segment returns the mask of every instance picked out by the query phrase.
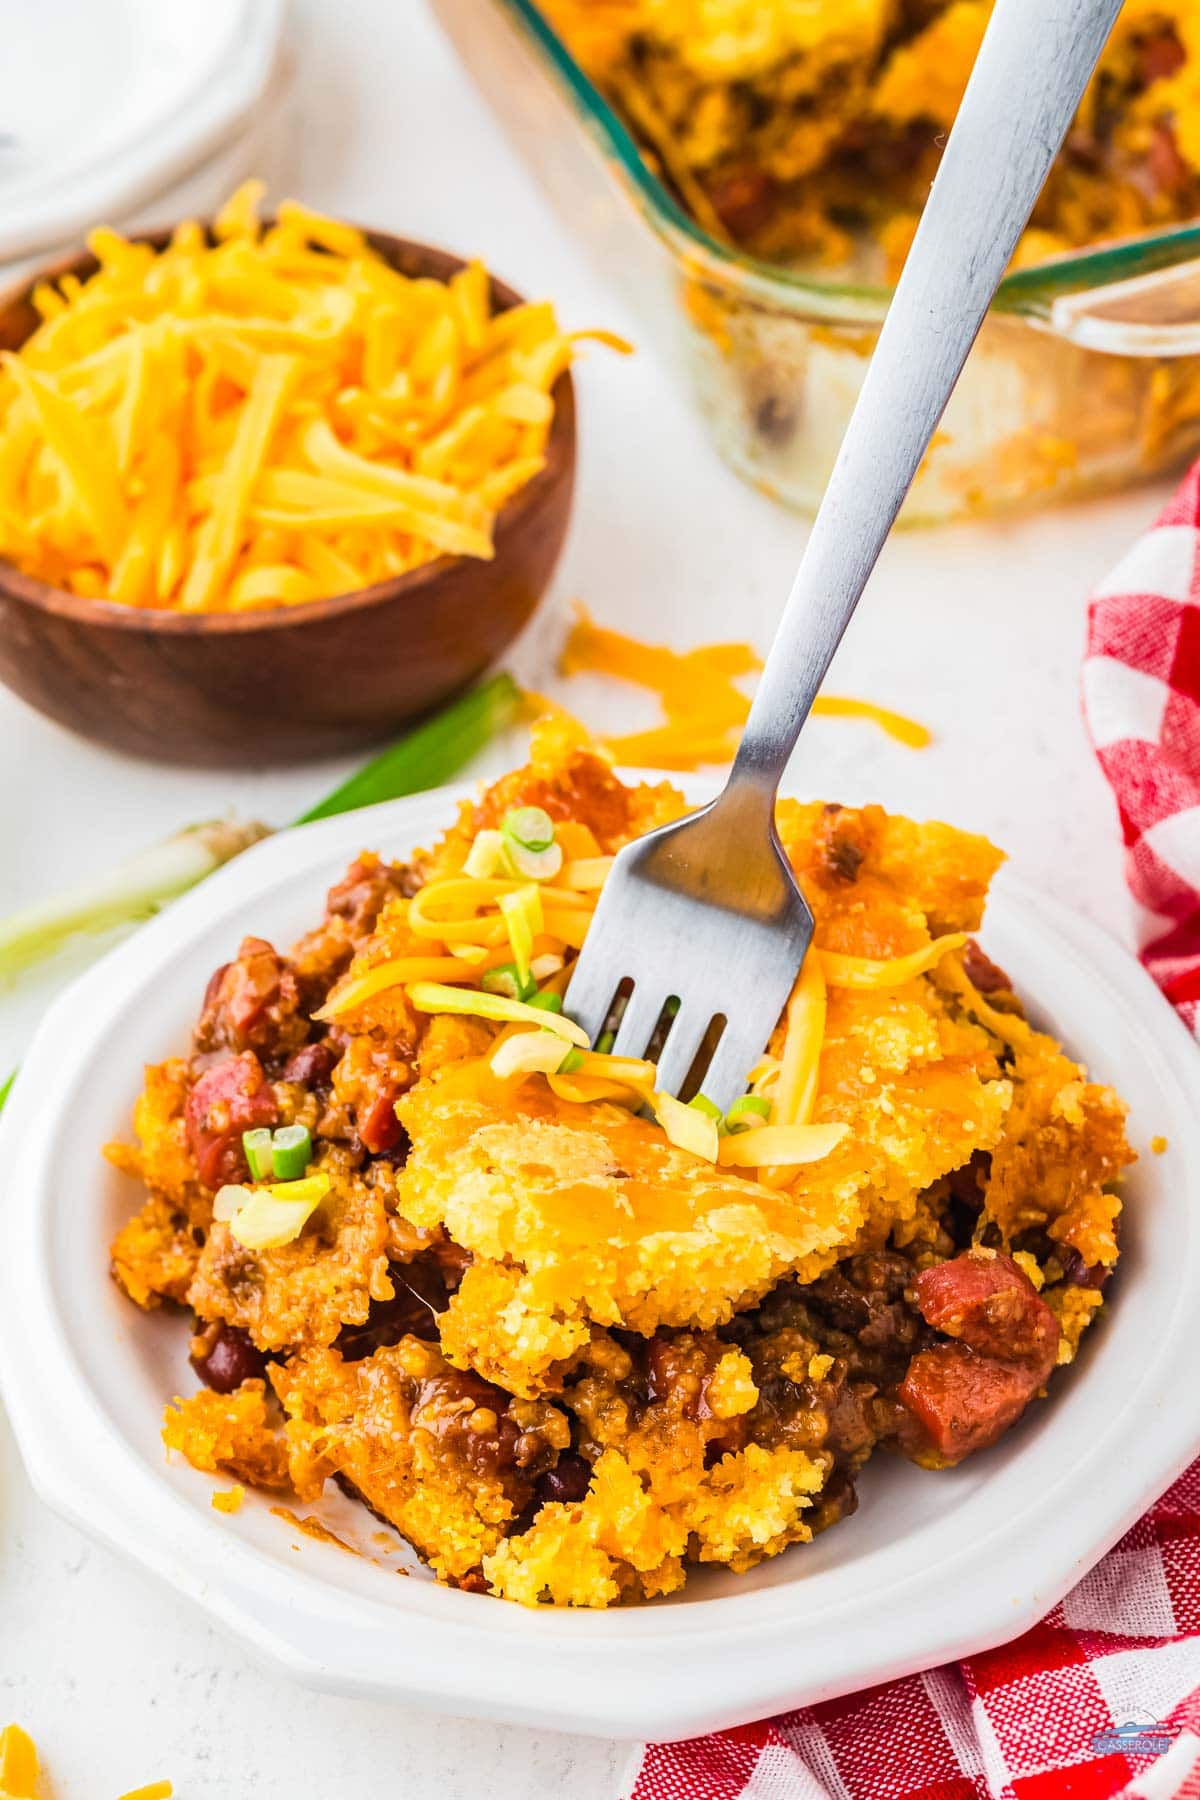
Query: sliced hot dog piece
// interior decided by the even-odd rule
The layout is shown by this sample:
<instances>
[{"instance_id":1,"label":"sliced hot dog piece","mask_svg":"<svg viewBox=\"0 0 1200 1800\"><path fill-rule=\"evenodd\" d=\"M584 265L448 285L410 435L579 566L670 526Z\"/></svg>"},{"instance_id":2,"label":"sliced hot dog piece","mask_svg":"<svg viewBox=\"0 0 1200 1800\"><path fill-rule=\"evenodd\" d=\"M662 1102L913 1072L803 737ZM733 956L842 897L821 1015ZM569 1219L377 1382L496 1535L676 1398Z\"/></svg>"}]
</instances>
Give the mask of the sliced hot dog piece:
<instances>
[{"instance_id":1,"label":"sliced hot dog piece","mask_svg":"<svg viewBox=\"0 0 1200 1800\"><path fill-rule=\"evenodd\" d=\"M964 1344L947 1342L918 1353L911 1361L897 1397L919 1423L942 1462L953 1463L995 1442L1019 1417L1041 1383L1026 1365L979 1355Z\"/></svg>"},{"instance_id":2,"label":"sliced hot dog piece","mask_svg":"<svg viewBox=\"0 0 1200 1800\"><path fill-rule=\"evenodd\" d=\"M959 1340L981 1354L1004 1360L1026 1362L1038 1373L1039 1384L1055 1364L1059 1335L1057 1321L1022 1269L1009 1256L987 1251L971 1251L923 1271L913 1284L916 1303L927 1323L937 1330Z\"/></svg>"},{"instance_id":3,"label":"sliced hot dog piece","mask_svg":"<svg viewBox=\"0 0 1200 1800\"><path fill-rule=\"evenodd\" d=\"M994 1252L974 1250L923 1271L913 1285L917 1306L928 1324L951 1340L920 1351L912 1360L896 1394L942 1462L954 1462L995 1442L1018 1418L1055 1366L1059 1336L1058 1322L1023 1271L1011 1258ZM919 1457L926 1446L920 1439L910 1446Z\"/></svg>"}]
</instances>

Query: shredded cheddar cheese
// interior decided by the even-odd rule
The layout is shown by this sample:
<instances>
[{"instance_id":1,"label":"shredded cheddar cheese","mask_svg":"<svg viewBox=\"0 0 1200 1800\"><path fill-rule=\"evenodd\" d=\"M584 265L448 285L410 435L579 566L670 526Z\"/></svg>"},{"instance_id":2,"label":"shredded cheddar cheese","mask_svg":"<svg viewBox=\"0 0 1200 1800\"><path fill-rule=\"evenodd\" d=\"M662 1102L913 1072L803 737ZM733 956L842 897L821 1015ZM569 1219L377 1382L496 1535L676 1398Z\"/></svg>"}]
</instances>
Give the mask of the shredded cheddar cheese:
<instances>
[{"instance_id":1,"label":"shredded cheddar cheese","mask_svg":"<svg viewBox=\"0 0 1200 1800\"><path fill-rule=\"evenodd\" d=\"M595 1049L581 1027L561 1009L573 967L570 953L582 946L613 862L587 829L534 808L506 812L499 827L480 827L432 879L397 905L392 942L405 953L347 973L334 986L316 1018L366 1030L393 1017L396 1005L424 1014L458 1014L496 1026L488 1046L459 1060L452 1078L460 1099L510 1095L525 1082L543 1083L557 1099L575 1105L609 1104L654 1119L672 1144L712 1163L753 1170L762 1186L779 1191L793 1184L795 1168L829 1155L845 1134L842 1126L818 1118L829 988L886 990L916 981L948 960L942 980L954 985L966 980L957 953L967 941L964 932L946 933L901 956L875 960L810 946L789 1000L777 1055L767 1051L746 1074L747 1095L724 1117L702 1093L688 1103L660 1090L653 1048L645 1059L612 1053L621 1010L614 1008ZM746 662L737 646L716 646L680 659L672 651L650 653L664 689L674 685L679 660L726 680ZM528 842L542 860L542 875L520 879L508 872L496 848L522 829L539 834ZM229 1188L217 1196L216 1216L246 1217L245 1191ZM262 1230L278 1243L276 1214L297 1216L284 1205L262 1222ZM628 641L615 637L612 652L619 665L628 654ZM545 720L536 730L557 732L561 726Z\"/></svg>"},{"instance_id":2,"label":"shredded cheddar cheese","mask_svg":"<svg viewBox=\"0 0 1200 1800\"><path fill-rule=\"evenodd\" d=\"M826 985L821 953L810 950L805 959L788 1005L785 1044L773 1093L772 1119L778 1124L801 1125L810 1120L815 1099L821 1049L824 1037L826 1014Z\"/></svg>"},{"instance_id":3,"label":"shredded cheddar cheese","mask_svg":"<svg viewBox=\"0 0 1200 1800\"><path fill-rule=\"evenodd\" d=\"M0 1800L35 1800L39 1775L39 1759L33 1740L20 1726L13 1723L0 1730ZM119 1800L172 1800L174 1790L171 1781L161 1780L126 1792Z\"/></svg>"},{"instance_id":4,"label":"shredded cheddar cheese","mask_svg":"<svg viewBox=\"0 0 1200 1800\"><path fill-rule=\"evenodd\" d=\"M679 653L665 646L647 644L596 623L580 605L561 658L562 675L599 674L637 685L657 695L665 713L664 723L639 731L601 737L597 742L615 761L626 765L685 770L732 761L751 701L736 682L759 672L763 664L751 644L722 642ZM929 729L902 714L864 700L820 695L812 707L815 715L869 719L894 738L912 748L923 748L932 741ZM550 710L560 713L564 710L551 701Z\"/></svg>"},{"instance_id":5,"label":"shredded cheddar cheese","mask_svg":"<svg viewBox=\"0 0 1200 1800\"><path fill-rule=\"evenodd\" d=\"M94 276L39 287L32 298L42 322L17 352L0 357L0 552L29 574L82 595L198 613L293 605L364 587L447 554L491 558L495 517L507 500L541 471L554 412L553 388L583 336L626 350L610 333L563 333L546 302L493 313L488 272L476 261L445 282L398 273L352 228L285 201L268 229L256 217L261 183L248 183L226 204L209 243L197 222L181 224L162 252L99 229L88 242L100 265Z\"/></svg>"},{"instance_id":6,"label":"shredded cheddar cheese","mask_svg":"<svg viewBox=\"0 0 1200 1800\"><path fill-rule=\"evenodd\" d=\"M822 950L817 952L827 981L832 985L862 989L877 989L901 986L932 968L949 952L961 948L967 941L967 934L961 932L942 935L911 954L882 961L859 958Z\"/></svg>"},{"instance_id":7,"label":"shredded cheddar cheese","mask_svg":"<svg viewBox=\"0 0 1200 1800\"><path fill-rule=\"evenodd\" d=\"M19 1725L11 1723L0 1734L0 1794L7 1800L32 1800L37 1785L39 1766L36 1748L31 1738Z\"/></svg>"},{"instance_id":8,"label":"shredded cheddar cheese","mask_svg":"<svg viewBox=\"0 0 1200 1800\"><path fill-rule=\"evenodd\" d=\"M848 1126L839 1123L802 1125L768 1124L747 1132L722 1137L719 1142L718 1160L722 1165L758 1169L803 1165L822 1160L832 1152L847 1134Z\"/></svg>"}]
</instances>

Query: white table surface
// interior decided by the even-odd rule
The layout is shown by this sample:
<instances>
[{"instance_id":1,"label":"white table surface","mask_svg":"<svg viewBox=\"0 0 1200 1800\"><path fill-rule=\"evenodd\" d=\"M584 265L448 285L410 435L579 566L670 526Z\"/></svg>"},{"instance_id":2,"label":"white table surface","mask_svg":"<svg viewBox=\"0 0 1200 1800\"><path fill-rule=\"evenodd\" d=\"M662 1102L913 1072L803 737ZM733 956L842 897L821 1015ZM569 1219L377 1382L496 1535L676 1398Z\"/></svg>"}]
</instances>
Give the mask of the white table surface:
<instances>
[{"instance_id":1,"label":"white table surface","mask_svg":"<svg viewBox=\"0 0 1200 1800\"><path fill-rule=\"evenodd\" d=\"M259 1668L174 1598L49 1516L31 1493L0 1415L0 1724L16 1717L40 1739L58 1800L108 1800L136 1783L169 1774L183 1800L338 1800L353 1794L420 1800L527 1800L570 1793L572 1800L614 1800L626 1791L629 1746L457 1721L310 1694ZM1162 490L1147 490L1029 519L900 536L889 548L829 680L829 691L864 696L914 714L936 731L935 746L917 755L856 721L814 720L796 764L796 787L845 801L871 800L983 830L1008 849L1021 873L1124 935L1132 929L1112 803L1084 739L1078 695L1086 593L1158 507ZM288 190L314 205L477 255L529 294L554 296L568 325L604 324L638 339L638 326L546 205L469 86L419 0L296 0L298 118L285 178ZM747 636L765 650L805 532L802 524L738 482L704 442L684 397L647 352L623 362L595 352L580 370L581 466L574 525L546 616L520 654L519 670L545 688L566 600L577 595L609 623L678 645ZM193 820L231 810L282 822L331 785L342 765L241 775L180 771L123 760L64 733L0 690L0 911L6 912ZM18 1059L61 969L0 996L0 1075ZM594 723L639 719L637 702L596 683L570 699ZM481 767L498 770L521 746L497 747Z\"/></svg>"}]
</instances>

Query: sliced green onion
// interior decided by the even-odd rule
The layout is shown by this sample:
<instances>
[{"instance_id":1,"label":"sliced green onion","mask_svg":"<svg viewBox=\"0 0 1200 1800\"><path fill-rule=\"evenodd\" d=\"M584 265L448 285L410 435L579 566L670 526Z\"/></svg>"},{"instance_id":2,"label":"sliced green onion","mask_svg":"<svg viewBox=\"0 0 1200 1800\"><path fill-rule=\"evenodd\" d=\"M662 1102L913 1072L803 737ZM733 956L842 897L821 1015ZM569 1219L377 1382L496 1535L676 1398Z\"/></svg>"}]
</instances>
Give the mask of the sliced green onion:
<instances>
[{"instance_id":1,"label":"sliced green onion","mask_svg":"<svg viewBox=\"0 0 1200 1800\"><path fill-rule=\"evenodd\" d=\"M493 736L516 722L522 703L522 694L510 675L501 673L457 699L376 757L293 823L304 824L434 787L451 779Z\"/></svg>"},{"instance_id":2,"label":"sliced green onion","mask_svg":"<svg viewBox=\"0 0 1200 1800\"><path fill-rule=\"evenodd\" d=\"M523 979L516 963L508 963L484 972L480 979L480 985L485 991L506 996L510 998L535 1004L536 986L532 978Z\"/></svg>"},{"instance_id":3,"label":"sliced green onion","mask_svg":"<svg viewBox=\"0 0 1200 1800\"><path fill-rule=\"evenodd\" d=\"M611 1030L605 1030L600 1034L595 1047L597 1054L611 1054L615 1044L615 1032Z\"/></svg>"},{"instance_id":4,"label":"sliced green onion","mask_svg":"<svg viewBox=\"0 0 1200 1800\"><path fill-rule=\"evenodd\" d=\"M672 1144L710 1162L717 1162L719 1138L716 1122L700 1109L683 1103L666 1093L655 1092L650 1100L654 1115Z\"/></svg>"},{"instance_id":5,"label":"sliced green onion","mask_svg":"<svg viewBox=\"0 0 1200 1800\"><path fill-rule=\"evenodd\" d=\"M540 892L535 884L531 883L512 893L499 896L498 905L506 926L515 964L521 981L525 984L531 980L530 965L534 940L544 929L544 918Z\"/></svg>"},{"instance_id":6,"label":"sliced green onion","mask_svg":"<svg viewBox=\"0 0 1200 1800\"><path fill-rule=\"evenodd\" d=\"M498 1043L489 1059L489 1066L498 1079L505 1079L517 1073L556 1073L560 1068L564 1054L562 1040L548 1030L537 1029L518 1033Z\"/></svg>"},{"instance_id":7,"label":"sliced green onion","mask_svg":"<svg viewBox=\"0 0 1200 1800\"><path fill-rule=\"evenodd\" d=\"M255 1190L242 1184L225 1184L217 1191L214 1198L213 1213L214 1219L220 1222L228 1222L238 1211L252 1200Z\"/></svg>"},{"instance_id":8,"label":"sliced green onion","mask_svg":"<svg viewBox=\"0 0 1200 1800\"><path fill-rule=\"evenodd\" d=\"M268 827L257 822L216 821L189 827L161 843L124 860L113 869L47 901L13 914L0 923L0 977L10 976L58 951L69 939L80 934L99 934L145 919L270 832Z\"/></svg>"},{"instance_id":9,"label":"sliced green onion","mask_svg":"<svg viewBox=\"0 0 1200 1800\"><path fill-rule=\"evenodd\" d=\"M271 1142L274 1179L281 1183L296 1180L304 1176L312 1159L313 1148L311 1134L307 1126L300 1124L294 1124L276 1129Z\"/></svg>"},{"instance_id":10,"label":"sliced green onion","mask_svg":"<svg viewBox=\"0 0 1200 1800\"><path fill-rule=\"evenodd\" d=\"M733 1133L742 1132L768 1120L771 1113L771 1102L765 1096L747 1093L734 1101L725 1117L726 1131Z\"/></svg>"},{"instance_id":11,"label":"sliced green onion","mask_svg":"<svg viewBox=\"0 0 1200 1800\"><path fill-rule=\"evenodd\" d=\"M532 880L548 880L559 872L564 861L561 847L555 840L553 821L543 809L535 807L509 809L502 820L501 828L507 856L516 871Z\"/></svg>"},{"instance_id":12,"label":"sliced green onion","mask_svg":"<svg viewBox=\"0 0 1200 1800\"><path fill-rule=\"evenodd\" d=\"M527 1003L530 1007L554 1013L562 1013L563 1009L562 997L557 992L546 990L538 990L528 998Z\"/></svg>"},{"instance_id":13,"label":"sliced green onion","mask_svg":"<svg viewBox=\"0 0 1200 1800\"><path fill-rule=\"evenodd\" d=\"M506 856L514 871L525 878L536 881L548 881L559 873L563 859L560 845L552 844L546 851L536 852L525 849L510 841L506 841Z\"/></svg>"},{"instance_id":14,"label":"sliced green onion","mask_svg":"<svg viewBox=\"0 0 1200 1800\"><path fill-rule=\"evenodd\" d=\"M262 822L229 820L190 826L164 842L127 859L110 872L0 921L0 978L14 974L58 951L67 941L82 934L101 934L145 919L272 830ZM517 721L522 703L521 692L508 674L500 674L459 698L368 763L295 821L298 826L433 787L450 780L496 734Z\"/></svg>"},{"instance_id":15,"label":"sliced green onion","mask_svg":"<svg viewBox=\"0 0 1200 1800\"><path fill-rule=\"evenodd\" d=\"M256 1250L280 1247L298 1238L308 1220L330 1191L332 1184L329 1175L320 1173L309 1178L253 1190L249 1199L232 1216L229 1222L231 1235L246 1248Z\"/></svg>"},{"instance_id":16,"label":"sliced green onion","mask_svg":"<svg viewBox=\"0 0 1200 1800\"><path fill-rule=\"evenodd\" d=\"M559 1064L556 1072L560 1074L569 1074L578 1072L584 1065L584 1053L577 1049L571 1047L566 1053Z\"/></svg>"},{"instance_id":17,"label":"sliced green onion","mask_svg":"<svg viewBox=\"0 0 1200 1800\"><path fill-rule=\"evenodd\" d=\"M0 1112L2 1112L11 1091L16 1078L17 1071L15 1069L0 1086Z\"/></svg>"},{"instance_id":18,"label":"sliced green onion","mask_svg":"<svg viewBox=\"0 0 1200 1800\"><path fill-rule=\"evenodd\" d=\"M503 818L501 828L504 836L521 848L536 853L547 851L555 843L555 830L553 822L545 810L534 805L509 810Z\"/></svg>"},{"instance_id":19,"label":"sliced green onion","mask_svg":"<svg viewBox=\"0 0 1200 1800\"><path fill-rule=\"evenodd\" d=\"M430 982L415 983L407 990L409 1002L416 1010L426 1013L445 1013L479 1017L501 1022L525 1023L543 1026L584 1050L590 1047L587 1036L578 1024L564 1015L556 1016L554 1012L502 996Z\"/></svg>"},{"instance_id":20,"label":"sliced green onion","mask_svg":"<svg viewBox=\"0 0 1200 1800\"><path fill-rule=\"evenodd\" d=\"M509 871L509 864L506 844L501 832L493 830L484 830L479 832L473 842L464 865L464 874L475 879L492 879L499 873Z\"/></svg>"},{"instance_id":21,"label":"sliced green onion","mask_svg":"<svg viewBox=\"0 0 1200 1800\"><path fill-rule=\"evenodd\" d=\"M723 1122L724 1116L719 1106L702 1093L698 1093L686 1104L718 1123L718 1128Z\"/></svg>"},{"instance_id":22,"label":"sliced green onion","mask_svg":"<svg viewBox=\"0 0 1200 1800\"><path fill-rule=\"evenodd\" d=\"M243 1132L242 1137L243 1148L251 1176L255 1181L268 1182L275 1178L276 1171L273 1159L273 1144L271 1130L265 1127Z\"/></svg>"}]
</instances>

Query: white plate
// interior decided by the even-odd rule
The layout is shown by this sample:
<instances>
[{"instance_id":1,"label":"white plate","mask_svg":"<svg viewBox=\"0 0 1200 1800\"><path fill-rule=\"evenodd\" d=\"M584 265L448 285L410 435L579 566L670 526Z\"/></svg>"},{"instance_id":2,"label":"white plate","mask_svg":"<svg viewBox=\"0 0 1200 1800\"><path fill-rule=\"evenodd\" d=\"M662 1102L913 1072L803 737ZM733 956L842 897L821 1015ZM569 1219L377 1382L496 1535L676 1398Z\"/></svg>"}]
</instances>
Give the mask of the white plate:
<instances>
[{"instance_id":1,"label":"white plate","mask_svg":"<svg viewBox=\"0 0 1200 1800\"><path fill-rule=\"evenodd\" d=\"M142 1065L184 1047L210 972L248 931L287 943L318 916L322 892L364 844L398 856L438 835L458 796L446 790L285 834L238 859L104 960L55 1003L24 1066L0 1126L4 1252L0 1259L0 1382L32 1481L46 1501L80 1528L149 1568L276 1664L318 1687L427 1705L432 1709L617 1736L676 1737L741 1722L909 1672L1011 1638L1048 1610L1200 1448L1194 1396L1200 1383L1200 1063L1195 1045L1133 958L1096 928L1007 877L998 882L983 941L1069 1045L1128 1098L1141 1161L1128 1182L1120 1280L1077 1365L1000 1445L952 1472L931 1474L881 1456L864 1471L857 1516L745 1576L703 1571L672 1601L604 1613L533 1610L395 1575L395 1555L378 1563L298 1535L254 1495L235 1518L211 1509L212 1480L164 1460L157 1430L165 1397L193 1389L181 1319L138 1314L107 1278L107 1243L138 1201L136 1186L99 1161L101 1142L126 1133ZM350 1507L364 1548L374 1549L375 1523ZM1167 1154L1150 1154L1149 1138L1167 1137Z\"/></svg>"},{"instance_id":2,"label":"white plate","mask_svg":"<svg viewBox=\"0 0 1200 1800\"><path fill-rule=\"evenodd\" d=\"M6 9L4 52L0 60L0 262L78 237L98 223L109 222L182 176L246 125L270 82L280 50L287 0L27 0Z\"/></svg>"}]
</instances>

